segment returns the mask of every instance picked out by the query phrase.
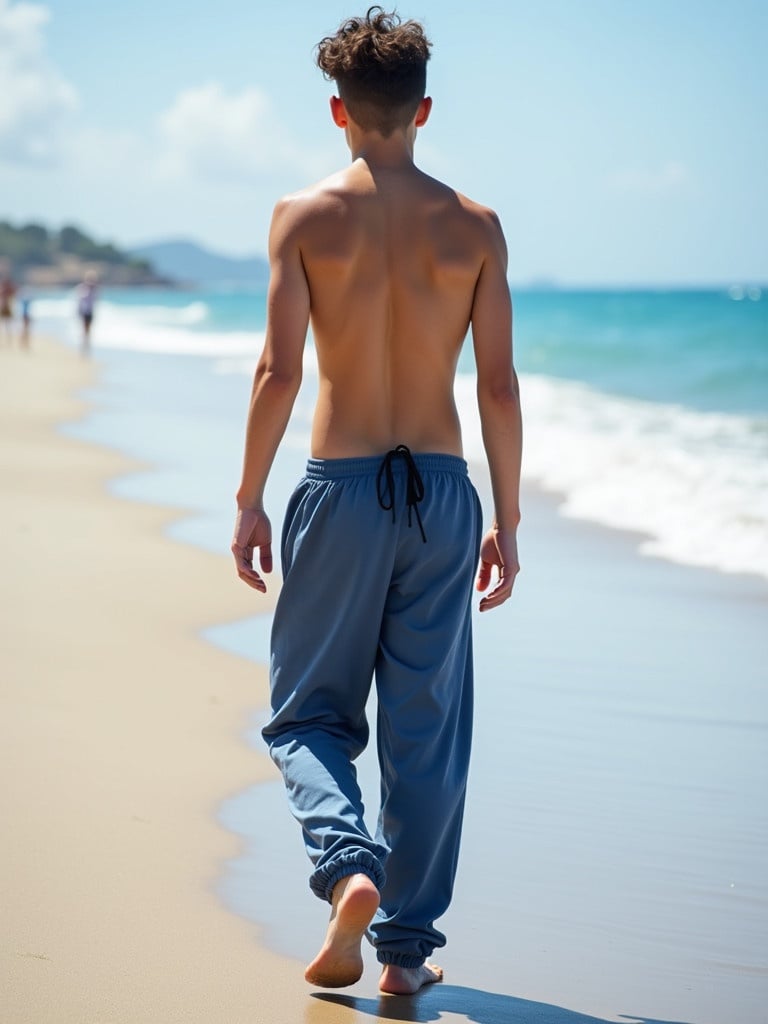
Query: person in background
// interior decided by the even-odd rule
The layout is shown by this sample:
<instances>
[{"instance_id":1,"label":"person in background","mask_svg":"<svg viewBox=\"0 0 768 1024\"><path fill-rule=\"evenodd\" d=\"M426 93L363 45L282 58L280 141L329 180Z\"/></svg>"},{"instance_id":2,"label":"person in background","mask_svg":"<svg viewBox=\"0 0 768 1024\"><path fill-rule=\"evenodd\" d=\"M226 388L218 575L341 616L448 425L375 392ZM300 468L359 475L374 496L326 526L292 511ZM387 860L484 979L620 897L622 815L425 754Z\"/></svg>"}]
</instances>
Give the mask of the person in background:
<instances>
[{"instance_id":1,"label":"person in background","mask_svg":"<svg viewBox=\"0 0 768 1024\"><path fill-rule=\"evenodd\" d=\"M21 328L19 338L21 347L28 350L30 346L31 334L31 307L32 301L31 296L25 292L20 295Z\"/></svg>"},{"instance_id":2,"label":"person in background","mask_svg":"<svg viewBox=\"0 0 768 1024\"><path fill-rule=\"evenodd\" d=\"M82 326L81 351L84 356L89 356L91 349L91 331L97 294L97 274L93 271L88 271L85 275L83 282L77 287L77 310Z\"/></svg>"},{"instance_id":3,"label":"person in background","mask_svg":"<svg viewBox=\"0 0 768 1024\"><path fill-rule=\"evenodd\" d=\"M0 278L0 329L6 341L12 341L13 300L17 290L9 271L5 271Z\"/></svg>"}]
</instances>

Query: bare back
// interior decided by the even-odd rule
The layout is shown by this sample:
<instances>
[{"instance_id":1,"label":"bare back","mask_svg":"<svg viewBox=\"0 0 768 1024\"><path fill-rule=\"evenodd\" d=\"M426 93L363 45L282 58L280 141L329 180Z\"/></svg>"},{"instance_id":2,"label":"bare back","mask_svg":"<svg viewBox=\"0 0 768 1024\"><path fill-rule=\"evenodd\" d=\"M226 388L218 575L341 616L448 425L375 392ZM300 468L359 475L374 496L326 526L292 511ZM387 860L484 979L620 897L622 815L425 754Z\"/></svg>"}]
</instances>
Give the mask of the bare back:
<instances>
[{"instance_id":1,"label":"bare back","mask_svg":"<svg viewBox=\"0 0 768 1024\"><path fill-rule=\"evenodd\" d=\"M412 166L373 170L360 158L346 170L288 199L309 292L310 317L317 351L320 381L312 435L312 454L323 459L376 454L403 442L414 450L462 454L460 426L453 396L453 382L459 353L471 319L476 286L488 249L490 213Z\"/></svg>"}]
</instances>

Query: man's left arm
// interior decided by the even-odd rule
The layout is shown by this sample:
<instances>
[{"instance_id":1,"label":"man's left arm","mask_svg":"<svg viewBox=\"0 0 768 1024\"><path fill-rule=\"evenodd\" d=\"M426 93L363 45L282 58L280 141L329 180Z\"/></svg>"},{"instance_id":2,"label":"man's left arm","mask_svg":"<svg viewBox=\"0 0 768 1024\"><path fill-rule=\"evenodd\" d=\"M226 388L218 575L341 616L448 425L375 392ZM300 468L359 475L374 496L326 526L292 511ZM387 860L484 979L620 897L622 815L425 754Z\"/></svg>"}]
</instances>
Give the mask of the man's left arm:
<instances>
[{"instance_id":1,"label":"man's left arm","mask_svg":"<svg viewBox=\"0 0 768 1024\"><path fill-rule=\"evenodd\" d=\"M237 494L237 515L232 549L240 579L263 593L267 586L253 566L253 550L258 547L261 572L268 573L272 570L271 525L264 509L264 490L268 474L285 431L301 383L303 355L309 319L310 293L299 247L296 202L282 200L274 210L269 242L270 276L267 310L267 326L264 347L256 369L247 421L242 479Z\"/></svg>"}]
</instances>

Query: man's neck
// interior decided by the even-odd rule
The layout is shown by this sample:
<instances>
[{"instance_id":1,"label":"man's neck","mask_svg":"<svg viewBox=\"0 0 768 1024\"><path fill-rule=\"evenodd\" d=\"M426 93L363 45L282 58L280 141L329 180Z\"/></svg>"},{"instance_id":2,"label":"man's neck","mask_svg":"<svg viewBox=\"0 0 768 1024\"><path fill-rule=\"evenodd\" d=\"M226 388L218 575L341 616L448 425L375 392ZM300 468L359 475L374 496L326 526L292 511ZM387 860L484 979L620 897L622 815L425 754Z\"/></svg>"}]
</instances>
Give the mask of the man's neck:
<instances>
[{"instance_id":1,"label":"man's neck","mask_svg":"<svg viewBox=\"0 0 768 1024\"><path fill-rule=\"evenodd\" d=\"M405 170L413 166L415 131L411 134L396 131L386 138L375 132L348 133L348 143L353 161L363 159L372 170Z\"/></svg>"}]
</instances>

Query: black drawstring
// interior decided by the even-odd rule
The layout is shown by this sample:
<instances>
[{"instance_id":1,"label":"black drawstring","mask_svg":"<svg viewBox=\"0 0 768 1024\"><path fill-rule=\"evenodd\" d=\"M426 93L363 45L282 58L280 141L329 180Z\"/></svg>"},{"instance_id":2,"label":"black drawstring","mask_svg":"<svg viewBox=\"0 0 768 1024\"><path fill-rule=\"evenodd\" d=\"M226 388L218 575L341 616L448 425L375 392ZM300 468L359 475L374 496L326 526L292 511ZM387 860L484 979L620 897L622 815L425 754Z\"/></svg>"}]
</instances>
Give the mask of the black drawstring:
<instances>
[{"instance_id":1,"label":"black drawstring","mask_svg":"<svg viewBox=\"0 0 768 1024\"><path fill-rule=\"evenodd\" d=\"M382 461L377 476L377 495L380 506L383 510L392 512L392 522L395 523L395 498L394 477L392 467L392 460L397 457L403 457L407 468L406 493L406 502L408 509L408 526L412 525L411 515L413 510L416 516L423 542L427 543L427 539L418 508L418 504L424 497L424 484L409 448L402 444L386 453Z\"/></svg>"}]
</instances>

